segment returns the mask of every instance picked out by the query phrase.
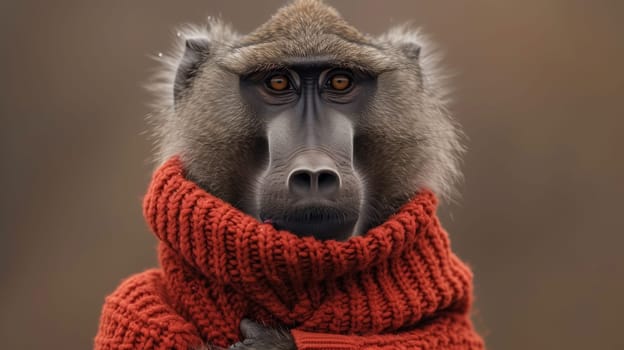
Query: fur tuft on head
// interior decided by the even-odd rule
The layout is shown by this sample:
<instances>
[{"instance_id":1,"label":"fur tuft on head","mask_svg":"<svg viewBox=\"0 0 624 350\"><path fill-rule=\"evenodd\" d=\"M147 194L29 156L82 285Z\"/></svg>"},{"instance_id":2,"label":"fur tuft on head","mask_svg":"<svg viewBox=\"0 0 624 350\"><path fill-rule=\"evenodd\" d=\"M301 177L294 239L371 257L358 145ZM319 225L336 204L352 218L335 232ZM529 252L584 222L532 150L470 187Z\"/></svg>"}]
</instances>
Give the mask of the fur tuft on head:
<instances>
[{"instance_id":1,"label":"fur tuft on head","mask_svg":"<svg viewBox=\"0 0 624 350\"><path fill-rule=\"evenodd\" d=\"M150 106L152 111L147 118L150 125L155 147L155 160L159 166L170 157L177 154L180 150L172 146L171 131L175 132L176 121L174 95L177 71L182 61L185 50L186 42L190 40L205 40L211 43L215 49L224 49L231 48L240 39L240 35L228 24L217 18L209 16L205 25L184 24L175 30L174 44L170 51L151 57L160 64L155 73L146 86L147 90L153 94L154 98ZM175 137L183 137L182 134Z\"/></svg>"},{"instance_id":2,"label":"fur tuft on head","mask_svg":"<svg viewBox=\"0 0 624 350\"><path fill-rule=\"evenodd\" d=\"M433 41L418 28L413 28L408 22L392 28L377 38L377 42L383 45L413 51L417 46L418 50L417 62L422 85L420 92L424 96L419 100L422 107L415 110L419 115L415 119L426 118L429 125L423 129L423 135L416 141L423 142L428 152L423 164L423 171L418 173L418 188L428 188L442 198L448 200L454 200L457 196L456 186L464 179L460 168L465 149L462 142L465 137L458 122L451 115L448 109L450 91L448 81L451 79L447 69L443 69L441 63L443 55Z\"/></svg>"}]
</instances>

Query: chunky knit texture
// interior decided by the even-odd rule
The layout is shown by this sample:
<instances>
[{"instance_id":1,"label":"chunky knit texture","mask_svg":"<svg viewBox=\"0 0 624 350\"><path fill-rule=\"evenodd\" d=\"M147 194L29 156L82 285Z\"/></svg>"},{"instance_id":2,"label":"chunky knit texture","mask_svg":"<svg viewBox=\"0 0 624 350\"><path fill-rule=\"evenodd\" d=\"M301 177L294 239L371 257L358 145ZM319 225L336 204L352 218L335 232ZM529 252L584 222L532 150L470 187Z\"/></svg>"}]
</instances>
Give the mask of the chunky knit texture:
<instances>
[{"instance_id":1,"label":"chunky knit texture","mask_svg":"<svg viewBox=\"0 0 624 350\"><path fill-rule=\"evenodd\" d=\"M422 191L383 224L358 237L342 242L317 240L311 237L301 237L260 222L206 192L185 178L180 160L174 157L157 170L144 200L144 215L150 227L159 240L159 257L162 268L146 271L127 279L106 299L95 344L95 349L194 349L206 343L226 347L240 340L239 325L242 318L249 318L272 326L281 325L290 327L298 349L346 350L351 349L483 349L483 342L473 329L468 316L471 302L471 271L451 252L448 238L435 214L437 201L431 192Z\"/></svg>"}]
</instances>

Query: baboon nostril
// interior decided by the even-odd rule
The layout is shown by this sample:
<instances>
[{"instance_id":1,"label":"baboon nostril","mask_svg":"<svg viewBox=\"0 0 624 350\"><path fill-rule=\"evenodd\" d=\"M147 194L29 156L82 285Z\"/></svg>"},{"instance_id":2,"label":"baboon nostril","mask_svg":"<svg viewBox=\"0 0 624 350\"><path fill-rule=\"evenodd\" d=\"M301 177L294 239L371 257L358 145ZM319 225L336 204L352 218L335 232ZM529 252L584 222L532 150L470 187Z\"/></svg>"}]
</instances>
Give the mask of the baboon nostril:
<instances>
[{"instance_id":1,"label":"baboon nostril","mask_svg":"<svg viewBox=\"0 0 624 350\"><path fill-rule=\"evenodd\" d=\"M318 191L324 194L329 194L333 193L337 191L339 187L339 179L338 174L329 170L325 170L320 172L318 176Z\"/></svg>"},{"instance_id":2,"label":"baboon nostril","mask_svg":"<svg viewBox=\"0 0 624 350\"><path fill-rule=\"evenodd\" d=\"M306 194L311 191L312 183L312 177L310 173L306 171L300 171L293 173L290 177L288 182L290 190L296 193L301 194Z\"/></svg>"}]
</instances>

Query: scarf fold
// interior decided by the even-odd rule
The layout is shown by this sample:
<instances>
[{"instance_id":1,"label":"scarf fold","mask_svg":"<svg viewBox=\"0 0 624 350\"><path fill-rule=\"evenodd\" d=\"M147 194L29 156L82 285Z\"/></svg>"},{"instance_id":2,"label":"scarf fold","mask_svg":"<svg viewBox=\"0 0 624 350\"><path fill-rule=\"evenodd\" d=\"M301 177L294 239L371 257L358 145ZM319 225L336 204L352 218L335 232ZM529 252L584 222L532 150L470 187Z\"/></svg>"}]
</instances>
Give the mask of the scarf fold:
<instances>
[{"instance_id":1,"label":"scarf fold","mask_svg":"<svg viewBox=\"0 0 624 350\"><path fill-rule=\"evenodd\" d=\"M472 295L472 273L451 251L448 237L435 214L437 200L431 192L422 191L384 223L363 235L342 242L317 240L312 237L301 237L260 222L206 192L185 178L181 160L173 158L156 170L144 200L144 215L150 228L159 240L159 258L162 268L145 272L127 279L105 302L95 343L97 349L192 349L206 343L226 347L240 340L238 327L242 318L250 318L268 325L290 327L298 349L483 349L483 342L474 331L468 316Z\"/></svg>"}]
</instances>

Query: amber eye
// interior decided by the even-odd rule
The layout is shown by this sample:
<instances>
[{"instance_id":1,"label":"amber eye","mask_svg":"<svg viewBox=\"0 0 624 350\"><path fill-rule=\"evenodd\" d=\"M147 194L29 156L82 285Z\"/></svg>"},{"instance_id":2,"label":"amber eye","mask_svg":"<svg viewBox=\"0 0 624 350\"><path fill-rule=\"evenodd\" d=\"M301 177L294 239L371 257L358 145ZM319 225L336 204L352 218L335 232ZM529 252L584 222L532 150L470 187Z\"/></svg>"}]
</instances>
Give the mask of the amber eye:
<instances>
[{"instance_id":1,"label":"amber eye","mask_svg":"<svg viewBox=\"0 0 624 350\"><path fill-rule=\"evenodd\" d=\"M285 75L275 75L270 78L269 78L267 82L267 86L271 89L277 91L283 91L287 89L290 85L289 80Z\"/></svg>"},{"instance_id":2,"label":"amber eye","mask_svg":"<svg viewBox=\"0 0 624 350\"><path fill-rule=\"evenodd\" d=\"M329 80L329 84L332 89L339 91L343 91L347 89L351 86L351 78L346 75L342 74L338 74L334 76Z\"/></svg>"}]
</instances>

